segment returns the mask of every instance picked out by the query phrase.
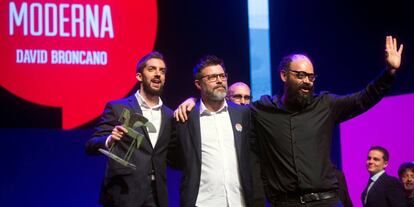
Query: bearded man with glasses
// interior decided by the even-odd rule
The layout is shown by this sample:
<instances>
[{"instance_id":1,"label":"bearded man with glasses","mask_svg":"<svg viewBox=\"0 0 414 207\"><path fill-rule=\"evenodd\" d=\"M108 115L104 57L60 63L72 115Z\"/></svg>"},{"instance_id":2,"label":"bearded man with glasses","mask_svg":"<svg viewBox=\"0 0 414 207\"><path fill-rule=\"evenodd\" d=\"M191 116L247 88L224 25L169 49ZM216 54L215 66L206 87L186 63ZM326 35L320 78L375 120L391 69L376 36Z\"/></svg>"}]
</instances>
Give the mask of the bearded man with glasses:
<instances>
[{"instance_id":1,"label":"bearded man with glasses","mask_svg":"<svg viewBox=\"0 0 414 207\"><path fill-rule=\"evenodd\" d=\"M251 207L253 203L252 176L251 172L249 146L250 130L250 112L248 108L239 106L225 99L227 92L227 76L223 61L215 56L204 56L194 68L193 72L195 85L200 92L201 98L189 113L187 122L177 122L175 127L177 139L172 141L168 152L171 163L183 171L183 176L180 189L180 207Z\"/></svg>"},{"instance_id":2,"label":"bearded man with glasses","mask_svg":"<svg viewBox=\"0 0 414 207\"><path fill-rule=\"evenodd\" d=\"M396 38L387 35L385 43L385 56L386 68L381 75L369 84L365 89L349 95L341 96L328 93L313 94L316 77L312 63L309 57L303 54L295 54L284 57L279 65L279 74L283 84L283 89L280 95L271 96L267 95L263 96L257 101L250 105L255 138L252 144L252 149L257 149L261 162L261 166L266 195L272 206L308 206L333 206L340 205L338 194L338 181L332 164L330 160L331 144L333 133L335 126L366 111L379 102L390 88L401 63L401 56L403 49L403 44L398 47ZM184 121L188 118L186 112L194 106L193 99L188 99L174 113L175 118Z\"/></svg>"},{"instance_id":3,"label":"bearded man with glasses","mask_svg":"<svg viewBox=\"0 0 414 207\"><path fill-rule=\"evenodd\" d=\"M279 65L279 74L283 84L282 94L273 96L263 96L256 102L251 105L253 126L256 132L256 143L262 163L262 172L265 176L264 180L266 193L270 203L274 206L324 206L328 207L340 205L338 194L338 181L330 160L331 144L334 128L338 124L354 117L368 110L380 101L391 86L396 72L400 66L403 46L398 47L396 39L391 36L386 36L385 53L386 70L363 90L349 95L340 96L324 92L320 94L314 94L314 83L316 79L312 62L309 57L303 54L295 54L284 57Z\"/></svg>"}]
</instances>

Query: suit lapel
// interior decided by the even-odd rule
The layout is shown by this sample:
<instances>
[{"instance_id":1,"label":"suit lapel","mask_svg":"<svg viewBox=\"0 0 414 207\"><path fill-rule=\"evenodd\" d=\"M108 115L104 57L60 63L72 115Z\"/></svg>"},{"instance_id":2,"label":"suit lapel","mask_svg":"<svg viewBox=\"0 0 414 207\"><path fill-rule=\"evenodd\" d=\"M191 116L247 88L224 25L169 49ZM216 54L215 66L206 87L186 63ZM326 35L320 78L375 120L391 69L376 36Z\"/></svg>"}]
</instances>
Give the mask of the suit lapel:
<instances>
[{"instance_id":1,"label":"suit lapel","mask_svg":"<svg viewBox=\"0 0 414 207\"><path fill-rule=\"evenodd\" d=\"M201 143L200 114L200 100L196 105L194 109L190 112L189 117L188 124L188 128L193 146L196 151L196 154L199 161L201 162Z\"/></svg>"},{"instance_id":2,"label":"suit lapel","mask_svg":"<svg viewBox=\"0 0 414 207\"><path fill-rule=\"evenodd\" d=\"M231 121L232 128L233 132L234 140L237 156L239 162L239 164L241 160L242 142L242 131L243 129L241 113L238 113L234 107L235 107L232 103L228 102L228 110Z\"/></svg>"},{"instance_id":3,"label":"suit lapel","mask_svg":"<svg viewBox=\"0 0 414 207\"><path fill-rule=\"evenodd\" d=\"M377 180L375 181L370 189L367 193L368 193L368 198L370 194L373 195L371 194L375 194L376 190L377 192L378 187L383 185L384 180L383 179L387 176L385 172L380 176L379 176Z\"/></svg>"},{"instance_id":4,"label":"suit lapel","mask_svg":"<svg viewBox=\"0 0 414 207\"><path fill-rule=\"evenodd\" d=\"M368 201L372 195L375 195L377 191L380 187L378 187L383 185L383 181L384 177L386 177L387 176L385 172L380 176L378 178L373 184L369 190L370 191L366 191L368 190L368 186L367 189L365 191L365 195L368 194L367 197L367 204L368 202Z\"/></svg>"},{"instance_id":5,"label":"suit lapel","mask_svg":"<svg viewBox=\"0 0 414 207\"><path fill-rule=\"evenodd\" d=\"M132 110L133 113L138 113L142 115L143 115L142 111L138 103L137 99L135 95L133 95L128 98L129 105ZM153 147L149 138L149 135L147 130L146 127L142 126L143 127L140 127L148 144L151 150Z\"/></svg>"},{"instance_id":6,"label":"suit lapel","mask_svg":"<svg viewBox=\"0 0 414 207\"><path fill-rule=\"evenodd\" d=\"M368 184L362 194L361 199L364 206L366 205L366 203L365 199L367 195L367 194ZM368 202L368 197L367 200Z\"/></svg>"},{"instance_id":7,"label":"suit lapel","mask_svg":"<svg viewBox=\"0 0 414 207\"><path fill-rule=\"evenodd\" d=\"M164 104L161 108L161 123L158 135L158 138L156 143L154 149L159 145L159 143L163 141L162 138L165 136L162 136L162 134L164 130L167 121L172 121L167 117L169 117L166 111L165 112L165 108Z\"/></svg>"}]
</instances>

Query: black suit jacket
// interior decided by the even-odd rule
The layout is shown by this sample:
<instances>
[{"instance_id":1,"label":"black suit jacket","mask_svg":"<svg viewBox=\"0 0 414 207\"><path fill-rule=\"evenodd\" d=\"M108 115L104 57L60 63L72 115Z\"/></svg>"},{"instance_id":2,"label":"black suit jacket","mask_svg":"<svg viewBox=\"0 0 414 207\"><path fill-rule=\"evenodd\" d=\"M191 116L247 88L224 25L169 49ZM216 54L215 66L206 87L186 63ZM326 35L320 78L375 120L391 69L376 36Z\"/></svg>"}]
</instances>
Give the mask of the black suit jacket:
<instances>
[{"instance_id":1,"label":"black suit jacket","mask_svg":"<svg viewBox=\"0 0 414 207\"><path fill-rule=\"evenodd\" d=\"M385 173L383 173L372 186L368 193L367 202L364 206L364 200L366 193L366 188L361 196L362 202L364 207L407 207L406 201L404 196L404 192L401 184L398 179L391 176L389 176Z\"/></svg>"},{"instance_id":2,"label":"black suit jacket","mask_svg":"<svg viewBox=\"0 0 414 207\"><path fill-rule=\"evenodd\" d=\"M177 146L170 150L169 153L176 158L173 158L175 167L179 167L183 171L180 190L180 205L183 207L194 207L198 196L201 172L201 143L200 120L200 116L199 112L200 108L200 102L198 102L194 108L189 114L189 119L184 123L180 122L176 123L177 141ZM250 112L248 108L242 107L228 101L228 110L231 120L234 137L241 183L243 190L246 206L252 206L253 197L252 184L249 149L250 123ZM237 131L235 127L236 123L242 124L242 130ZM181 154L180 159L176 156Z\"/></svg>"},{"instance_id":3,"label":"black suit jacket","mask_svg":"<svg viewBox=\"0 0 414 207\"><path fill-rule=\"evenodd\" d=\"M162 105L161 112L161 126L159 132L159 136L155 147L152 146L146 128L142 127L137 131L146 136L139 148L133 152L130 161L136 166L136 170L131 169L123 166L111 159L108 159L106 172L101 191L100 203L106 206L136 207L142 204L151 191L151 181L148 174L153 170L155 171L156 183L156 192L159 203L161 207L168 207L168 196L166 184L166 155L168 144L170 140L172 112L168 107ZM100 154L99 148L105 149L105 141L110 134L114 126L123 124L118 122L118 120L124 108L128 109L133 113L142 113L135 95L133 95L127 98L111 102L106 105L104 112L93 136L86 144L86 150L87 154L94 155ZM124 156L129 146L131 141L130 137L125 136L115 149L115 154Z\"/></svg>"}]
</instances>

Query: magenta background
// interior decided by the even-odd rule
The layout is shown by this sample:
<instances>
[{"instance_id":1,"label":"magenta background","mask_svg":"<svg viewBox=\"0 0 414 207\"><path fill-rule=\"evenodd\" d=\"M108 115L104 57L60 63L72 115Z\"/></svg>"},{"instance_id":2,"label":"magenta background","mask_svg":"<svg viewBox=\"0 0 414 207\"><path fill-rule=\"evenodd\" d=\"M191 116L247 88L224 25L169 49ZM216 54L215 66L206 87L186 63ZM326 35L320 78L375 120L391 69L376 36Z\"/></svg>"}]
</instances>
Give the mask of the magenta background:
<instances>
[{"instance_id":1,"label":"magenta background","mask_svg":"<svg viewBox=\"0 0 414 207\"><path fill-rule=\"evenodd\" d=\"M414 154L412 150L414 146L414 141L413 128L412 124L414 120L414 94L385 97L381 102L367 112L340 125L341 137L342 166L346 177L351 198L356 207L362 206L360 196L366 185L368 178L368 174L365 167L365 162L368 150L370 146L377 145L383 146L389 150L390 156L389 164L385 171L389 174L398 177L397 173L399 165L403 162L414 161Z\"/></svg>"}]
</instances>

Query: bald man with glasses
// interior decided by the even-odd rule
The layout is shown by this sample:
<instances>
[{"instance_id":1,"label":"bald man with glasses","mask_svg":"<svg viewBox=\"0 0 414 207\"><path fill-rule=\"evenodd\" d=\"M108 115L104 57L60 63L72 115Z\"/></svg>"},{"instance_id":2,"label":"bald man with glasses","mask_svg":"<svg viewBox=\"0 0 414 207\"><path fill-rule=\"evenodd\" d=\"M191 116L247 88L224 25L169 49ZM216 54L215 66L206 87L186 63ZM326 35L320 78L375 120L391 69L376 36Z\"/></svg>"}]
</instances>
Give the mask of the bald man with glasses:
<instances>
[{"instance_id":1,"label":"bald man with glasses","mask_svg":"<svg viewBox=\"0 0 414 207\"><path fill-rule=\"evenodd\" d=\"M251 96L251 92L250 87L246 84L242 82L236 82L230 86L228 90L228 94L226 98L231 101L239 105L246 105L250 104L252 98Z\"/></svg>"}]
</instances>

